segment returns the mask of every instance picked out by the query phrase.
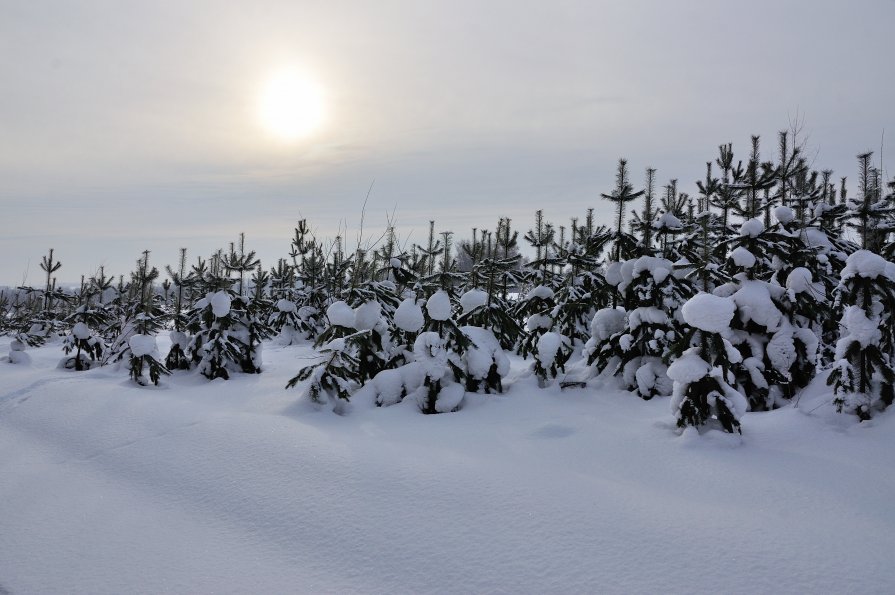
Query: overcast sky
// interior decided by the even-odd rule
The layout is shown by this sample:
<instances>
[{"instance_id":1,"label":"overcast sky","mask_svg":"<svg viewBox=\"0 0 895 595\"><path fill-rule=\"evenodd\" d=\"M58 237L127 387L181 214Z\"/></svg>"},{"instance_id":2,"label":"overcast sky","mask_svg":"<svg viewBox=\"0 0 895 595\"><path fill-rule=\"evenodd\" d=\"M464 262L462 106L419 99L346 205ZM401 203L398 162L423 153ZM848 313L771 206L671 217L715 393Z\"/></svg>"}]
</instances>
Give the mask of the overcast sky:
<instances>
[{"instance_id":1,"label":"overcast sky","mask_svg":"<svg viewBox=\"0 0 895 595\"><path fill-rule=\"evenodd\" d=\"M611 188L617 157L628 157L637 182L648 165L657 168L660 183L678 177L682 191L690 191L721 143L730 142L744 160L750 134L762 134L767 158L774 151L775 133L801 117L815 166L854 178L856 153L880 147L883 130L890 136L882 156L890 177L895 153L895 82L891 30L895 17L894 1L543 1L227 1L0 1L0 283L38 282L40 257L52 246L63 263L59 280L72 281L104 264L108 273L126 273L143 249L152 249L155 264L173 263L179 247L188 247L192 258L226 245L242 230L268 266L285 254L296 218L306 217L323 237L346 225L353 244L367 187L375 180L367 208L366 229L379 231L392 211L400 234L422 242L427 220L466 236L471 227L493 228L500 215L527 230L536 208L560 225L591 207L608 214L598 196ZM256 105L265 80L284 66L308 73L325 89L326 123L310 136L292 144L274 139L259 126Z\"/></svg>"}]
</instances>

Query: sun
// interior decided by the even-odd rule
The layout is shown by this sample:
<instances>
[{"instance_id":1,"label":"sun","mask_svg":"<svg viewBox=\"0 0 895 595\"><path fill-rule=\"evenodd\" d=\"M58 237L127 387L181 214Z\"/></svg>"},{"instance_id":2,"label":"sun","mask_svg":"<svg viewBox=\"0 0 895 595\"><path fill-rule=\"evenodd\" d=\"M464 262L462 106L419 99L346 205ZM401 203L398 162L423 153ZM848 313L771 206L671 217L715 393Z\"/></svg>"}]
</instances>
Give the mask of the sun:
<instances>
[{"instance_id":1,"label":"sun","mask_svg":"<svg viewBox=\"0 0 895 595\"><path fill-rule=\"evenodd\" d=\"M285 141L294 141L308 136L319 128L323 123L325 114L324 103L324 95L321 87L311 78L295 70L287 69L273 74L265 83L259 96L258 111L260 121L265 130L273 136Z\"/></svg>"}]
</instances>

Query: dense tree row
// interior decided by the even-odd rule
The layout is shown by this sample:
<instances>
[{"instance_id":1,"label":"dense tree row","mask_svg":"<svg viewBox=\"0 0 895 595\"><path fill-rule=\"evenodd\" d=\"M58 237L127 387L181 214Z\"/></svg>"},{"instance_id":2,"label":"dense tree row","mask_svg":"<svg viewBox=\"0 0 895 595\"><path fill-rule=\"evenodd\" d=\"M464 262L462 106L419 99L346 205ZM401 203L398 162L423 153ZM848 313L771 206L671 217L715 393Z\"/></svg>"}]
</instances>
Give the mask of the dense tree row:
<instances>
[{"instance_id":1,"label":"dense tree row","mask_svg":"<svg viewBox=\"0 0 895 595\"><path fill-rule=\"evenodd\" d=\"M783 131L775 160L762 161L758 137L753 137L746 162L736 159L731 145L723 145L698 182L696 197L679 192L674 179L657 192L655 170L647 168L643 190L635 189L626 160L619 161L614 189L601 196L616 206L611 226L597 225L592 209L566 226L552 225L538 210L533 227L521 235L532 251L529 260L520 256L520 233L504 218L492 229L477 228L455 248L452 232L436 233L434 221L424 244L404 246L391 226L377 245L346 251L342 237L324 244L315 237L306 221L298 221L287 257L264 269L241 235L228 249L189 264L185 248L164 280L145 252L128 277L109 278L102 268L73 291L61 290L55 280L61 266L52 249L41 263L46 282L40 288L24 287L0 294L0 332L13 335L9 362L28 362L27 347L59 339L65 355L60 365L75 370L123 362L135 382L148 385L175 371L194 369L209 379L263 371L262 342L271 338L285 345L310 342L318 346L319 360L299 370L288 386L301 384L310 398L338 409L361 390L384 407L412 398L426 414L457 410L468 392L502 392L511 352L527 359L540 384L580 385L596 374L617 377L622 386L643 399L670 396L678 425L739 431L743 412L773 410L793 400L819 373L827 369L838 409L868 419L892 403L895 378L895 330L893 326L895 266L887 260L894 252L895 181L885 184L869 153L860 155L857 191L849 196L845 177L834 183L831 171L811 171L798 145ZM155 337L164 327L170 330L171 348L163 359ZM565 376L570 362L579 367L574 379Z\"/></svg>"}]
</instances>

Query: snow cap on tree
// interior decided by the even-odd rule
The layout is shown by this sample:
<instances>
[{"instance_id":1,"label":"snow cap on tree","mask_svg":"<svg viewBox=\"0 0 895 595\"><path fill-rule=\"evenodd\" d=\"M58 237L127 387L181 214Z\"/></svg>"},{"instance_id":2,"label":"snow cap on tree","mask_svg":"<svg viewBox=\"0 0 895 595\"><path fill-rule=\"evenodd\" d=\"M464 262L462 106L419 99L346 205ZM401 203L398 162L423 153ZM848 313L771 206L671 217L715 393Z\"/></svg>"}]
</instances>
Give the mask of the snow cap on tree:
<instances>
[{"instance_id":1,"label":"snow cap on tree","mask_svg":"<svg viewBox=\"0 0 895 595\"><path fill-rule=\"evenodd\" d=\"M403 331L410 333L418 332L423 326L425 322L424 316L421 308L415 298L407 298L401 302L394 314L394 323L396 327Z\"/></svg>"},{"instance_id":2,"label":"snow cap on tree","mask_svg":"<svg viewBox=\"0 0 895 595\"><path fill-rule=\"evenodd\" d=\"M431 319L438 321L442 321L450 319L451 313L451 305L449 295L443 290L438 290L429 298L426 305L427 311Z\"/></svg>"},{"instance_id":3,"label":"snow cap on tree","mask_svg":"<svg viewBox=\"0 0 895 595\"><path fill-rule=\"evenodd\" d=\"M874 278L886 275L887 261L879 255L867 250L858 250L849 256L846 261L846 265L842 272L841 277L843 282L855 276L870 278Z\"/></svg>"},{"instance_id":4,"label":"snow cap on tree","mask_svg":"<svg viewBox=\"0 0 895 595\"><path fill-rule=\"evenodd\" d=\"M699 293L688 300L682 308L682 314L685 322L692 327L711 333L720 333L729 328L735 309L735 303L730 299L706 293Z\"/></svg>"},{"instance_id":5,"label":"snow cap on tree","mask_svg":"<svg viewBox=\"0 0 895 595\"><path fill-rule=\"evenodd\" d=\"M375 328L380 323L382 309L379 303L371 300L364 303L356 309L354 318L353 327L358 330L367 330Z\"/></svg>"},{"instance_id":6,"label":"snow cap on tree","mask_svg":"<svg viewBox=\"0 0 895 595\"><path fill-rule=\"evenodd\" d=\"M758 237L764 230L764 226L760 219L756 218L747 220L743 223L740 229L740 236Z\"/></svg>"},{"instance_id":7,"label":"snow cap on tree","mask_svg":"<svg viewBox=\"0 0 895 595\"><path fill-rule=\"evenodd\" d=\"M349 328L354 328L355 320L355 312L345 301L336 301L327 308L327 316L331 325Z\"/></svg>"},{"instance_id":8,"label":"snow cap on tree","mask_svg":"<svg viewBox=\"0 0 895 595\"><path fill-rule=\"evenodd\" d=\"M460 305L464 314L469 312L478 307L486 305L488 301L488 293L479 289L471 289L463 294L460 298Z\"/></svg>"},{"instance_id":9,"label":"snow cap on tree","mask_svg":"<svg viewBox=\"0 0 895 595\"><path fill-rule=\"evenodd\" d=\"M209 298L209 303L211 306L214 316L218 318L226 317L230 313L231 305L231 299L227 291L222 290L212 294Z\"/></svg>"}]
</instances>

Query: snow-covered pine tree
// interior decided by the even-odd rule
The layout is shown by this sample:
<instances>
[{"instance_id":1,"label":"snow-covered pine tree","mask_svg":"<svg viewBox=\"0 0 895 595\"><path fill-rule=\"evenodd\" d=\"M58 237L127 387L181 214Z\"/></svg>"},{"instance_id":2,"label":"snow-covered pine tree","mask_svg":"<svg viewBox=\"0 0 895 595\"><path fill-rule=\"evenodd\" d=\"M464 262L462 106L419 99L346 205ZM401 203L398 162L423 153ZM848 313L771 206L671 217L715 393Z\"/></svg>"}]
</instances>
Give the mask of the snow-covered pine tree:
<instances>
[{"instance_id":1,"label":"snow-covered pine tree","mask_svg":"<svg viewBox=\"0 0 895 595\"><path fill-rule=\"evenodd\" d=\"M438 413L453 410L459 406L462 399L467 378L467 372L463 357L470 345L470 340L457 324L453 316L453 307L449 293L444 289L439 289L429 297L426 303L426 322L422 332L418 335L414 344L414 357L423 369L425 378L423 386L417 396L420 401L420 408L425 413ZM445 395L441 395L442 388L446 389Z\"/></svg>"},{"instance_id":2,"label":"snow-covered pine tree","mask_svg":"<svg viewBox=\"0 0 895 595\"><path fill-rule=\"evenodd\" d=\"M231 305L238 317L238 324L234 326L231 335L237 337L242 346L242 356L240 362L240 370L244 373L261 373L263 364L262 359L262 342L274 335L274 330L267 322L271 314L271 304L264 294L264 287L268 280L267 274L261 266L259 261L258 267L252 277L253 285L253 291L251 296L236 296Z\"/></svg>"},{"instance_id":3,"label":"snow-covered pine tree","mask_svg":"<svg viewBox=\"0 0 895 595\"><path fill-rule=\"evenodd\" d=\"M565 373L565 366L573 353L573 344L570 338L552 330L539 334L533 352L533 362L531 368L538 381L540 388L549 385L561 373Z\"/></svg>"},{"instance_id":4,"label":"snow-covered pine tree","mask_svg":"<svg viewBox=\"0 0 895 595\"><path fill-rule=\"evenodd\" d=\"M468 341L468 345L462 357L465 379L465 390L469 392L502 393L503 389L502 379L507 375L510 369L510 362L503 348L491 328L467 325L459 328Z\"/></svg>"},{"instance_id":5,"label":"snow-covered pine tree","mask_svg":"<svg viewBox=\"0 0 895 595\"><path fill-rule=\"evenodd\" d=\"M525 296L514 305L514 315L517 320L521 320L524 327L524 332L517 346L517 353L526 359L531 355L537 354L537 348L541 335L552 330L554 323L552 313L556 304L554 290L544 285L536 285L527 292Z\"/></svg>"},{"instance_id":6,"label":"snow-covered pine tree","mask_svg":"<svg viewBox=\"0 0 895 595\"><path fill-rule=\"evenodd\" d=\"M895 266L873 252L862 249L849 256L842 275L838 298L844 306L841 322L842 334L836 346L835 359L828 381L836 395L834 402L840 412L854 413L862 420L870 419L876 412L891 405L895 396L893 389L895 382L895 351L892 313L895 312Z\"/></svg>"},{"instance_id":7,"label":"snow-covered pine tree","mask_svg":"<svg viewBox=\"0 0 895 595\"><path fill-rule=\"evenodd\" d=\"M748 396L751 409L755 411L774 409L790 398L813 378L817 360L818 340L812 329L797 326L798 318L784 286L776 275L788 257L796 258L804 248L797 236L787 233L785 229L765 230L761 220L754 218L743 223L738 237L730 241L732 248L727 267L733 281L715 289L717 295L730 296L737 308L729 338L741 353L742 364L734 367L740 390ZM791 210L787 207L777 207L777 213L786 221Z\"/></svg>"},{"instance_id":8,"label":"snow-covered pine tree","mask_svg":"<svg viewBox=\"0 0 895 595\"><path fill-rule=\"evenodd\" d=\"M136 289L137 300L131 305L131 314L124 326L123 334L118 339L127 339L127 348L119 350L118 358L129 357L129 376L138 384L144 386L150 383L157 385L161 376L171 374L162 362L155 336L164 326L164 315L159 306L153 291L153 282L160 276L157 268L148 266L149 250L143 252L143 256L137 263L136 269L132 276L132 284Z\"/></svg>"},{"instance_id":9,"label":"snow-covered pine tree","mask_svg":"<svg viewBox=\"0 0 895 595\"><path fill-rule=\"evenodd\" d=\"M273 310L270 314L268 322L271 327L277 334L277 341L283 345L294 345L305 339L309 339L310 335L305 327L305 321L299 316L299 308L295 302L285 297L280 297L275 304Z\"/></svg>"},{"instance_id":10,"label":"snow-covered pine tree","mask_svg":"<svg viewBox=\"0 0 895 595\"><path fill-rule=\"evenodd\" d=\"M233 309L233 295L225 289L209 293L195 303L189 314L188 329L192 336L187 353L202 375L211 380L218 378L229 379L231 373L241 369L244 356L244 345L239 336L242 330L239 312Z\"/></svg>"},{"instance_id":11,"label":"snow-covered pine tree","mask_svg":"<svg viewBox=\"0 0 895 595\"><path fill-rule=\"evenodd\" d=\"M319 361L303 368L287 383L287 388L295 387L301 381L309 381L306 395L314 402L320 404L331 403L337 410L341 407L340 402L346 402L358 388L384 371L403 365L406 356L389 341L388 327L382 316L381 307L377 301L366 302L354 310L345 301L336 301L327 308L328 327L318 338L317 344L320 349Z\"/></svg>"},{"instance_id":12,"label":"snow-covered pine tree","mask_svg":"<svg viewBox=\"0 0 895 595\"><path fill-rule=\"evenodd\" d=\"M67 355L74 351L74 355L70 357L66 357L59 363L61 367L78 371L89 369L101 360L106 347L101 331L106 323L106 316L102 307L92 308L90 295L88 294L83 304L77 307L76 311L65 320L72 327L63 342L63 351Z\"/></svg>"},{"instance_id":13,"label":"snow-covered pine tree","mask_svg":"<svg viewBox=\"0 0 895 595\"><path fill-rule=\"evenodd\" d=\"M595 365L597 371L601 373L608 369L613 375L621 377L625 388L635 392L644 399L671 394L671 385L667 379L665 359L671 346L681 334L680 322L676 315L681 306L693 293L692 287L683 274L674 270L674 265L668 260L656 257L645 256L627 261L621 267L622 282L619 287L630 309L626 316L624 325L596 350L589 350L588 365Z\"/></svg>"},{"instance_id":14,"label":"snow-covered pine tree","mask_svg":"<svg viewBox=\"0 0 895 595\"><path fill-rule=\"evenodd\" d=\"M872 151L858 155L859 171L859 183L858 196L847 200L848 210L846 217L846 225L852 228L857 232L860 239L861 248L878 254L883 252L888 235L895 229L893 222L893 216L895 209L889 197L883 198L879 171L871 165Z\"/></svg>"},{"instance_id":15,"label":"snow-covered pine tree","mask_svg":"<svg viewBox=\"0 0 895 595\"><path fill-rule=\"evenodd\" d=\"M0 336L8 334L12 329L12 325L13 313L11 293L13 293L5 289L0 291Z\"/></svg>"},{"instance_id":16,"label":"snow-covered pine tree","mask_svg":"<svg viewBox=\"0 0 895 595\"><path fill-rule=\"evenodd\" d=\"M488 232L483 232L481 241L477 242L474 234L472 251L473 263L470 275L472 287L460 297L461 312L458 318L458 324L462 326L473 326L491 330L503 349L510 350L514 348L522 332L521 328L512 313L510 303L505 299L506 287L517 282L514 274L522 257L516 253L504 258L500 253L500 246ZM510 233L502 228L509 225L509 220L501 219L498 224L497 238Z\"/></svg>"},{"instance_id":17,"label":"snow-covered pine tree","mask_svg":"<svg viewBox=\"0 0 895 595\"><path fill-rule=\"evenodd\" d=\"M67 302L71 301L71 296L57 286L55 274L61 267L62 263L54 258L54 249L50 248L47 256L42 257L40 267L46 274L44 290L37 290L30 288L22 288L26 291L39 295L42 299L42 307L35 312L28 325L26 330L21 331L21 338L24 344L35 346L44 342L56 340L66 332L67 326L64 320L64 311Z\"/></svg>"},{"instance_id":18,"label":"snow-covered pine tree","mask_svg":"<svg viewBox=\"0 0 895 595\"><path fill-rule=\"evenodd\" d=\"M691 202L688 209L686 232L676 247L676 253L680 255L678 266L686 270L687 277L694 286L703 292L710 292L716 287L728 281L729 277L723 269L720 255L725 251L718 246L726 239L727 229L721 225L721 218L710 210L709 200L710 196L706 195L698 199L695 205Z\"/></svg>"},{"instance_id":19,"label":"snow-covered pine tree","mask_svg":"<svg viewBox=\"0 0 895 595\"><path fill-rule=\"evenodd\" d=\"M682 219L686 210L686 195L678 195L677 190L677 179L672 179L664 188L665 192L660 202L660 208L654 226L655 234L658 241L660 254L665 258L674 262L678 261L681 257L675 238L684 232L685 228Z\"/></svg>"},{"instance_id":20,"label":"snow-covered pine tree","mask_svg":"<svg viewBox=\"0 0 895 595\"><path fill-rule=\"evenodd\" d=\"M421 411L426 414L433 414L451 412L459 409L465 394L464 385L457 381L457 363L452 363L452 352L447 348L445 340L435 331L426 331L419 334L414 344L414 357L422 372L423 385L413 392Z\"/></svg>"},{"instance_id":21,"label":"snow-covered pine tree","mask_svg":"<svg viewBox=\"0 0 895 595\"><path fill-rule=\"evenodd\" d=\"M717 428L730 433L736 432L741 433L741 419L749 404L741 392L732 386L734 379L730 367L740 361L740 354L722 335L729 331L730 322L735 312L735 305L731 299L706 293L699 293L686 302L680 310L686 326L682 338L673 349L674 358L667 371L667 375L673 382L671 409L678 427Z\"/></svg>"},{"instance_id":22,"label":"snow-covered pine tree","mask_svg":"<svg viewBox=\"0 0 895 595\"><path fill-rule=\"evenodd\" d=\"M37 296L36 292L28 291L28 288L20 287L17 291L12 306L11 316L8 320L9 329L12 334L12 339L10 343L8 359L8 363L26 365L31 362L30 355L26 353L26 347L38 347L46 341L45 329L42 325L34 322L38 314L42 309L42 299Z\"/></svg>"},{"instance_id":23,"label":"snow-covered pine tree","mask_svg":"<svg viewBox=\"0 0 895 595\"><path fill-rule=\"evenodd\" d=\"M608 304L615 292L616 288L607 283L605 277L597 272L603 265L602 255L613 235L604 226L597 226L586 238L578 234L579 238L563 247L556 246L557 260L562 263L563 274L554 276L556 287L555 297L556 305L549 314L554 321L553 328L561 335L567 338L575 348L580 347L589 338L589 323L595 311Z\"/></svg>"},{"instance_id":24,"label":"snow-covered pine tree","mask_svg":"<svg viewBox=\"0 0 895 595\"><path fill-rule=\"evenodd\" d=\"M173 328L169 336L171 341L171 347L165 359L165 365L170 370L178 369L183 370L190 369L190 359L185 355L190 339L186 333L187 321L184 305L185 289L193 283L193 279L188 276L187 269L187 248L181 248L179 253L178 266L176 271L169 266L165 268L174 285L174 309L172 318Z\"/></svg>"}]
</instances>

